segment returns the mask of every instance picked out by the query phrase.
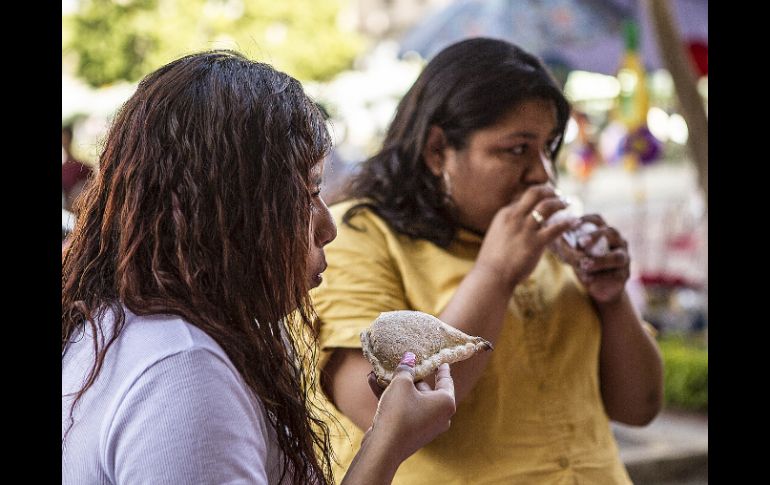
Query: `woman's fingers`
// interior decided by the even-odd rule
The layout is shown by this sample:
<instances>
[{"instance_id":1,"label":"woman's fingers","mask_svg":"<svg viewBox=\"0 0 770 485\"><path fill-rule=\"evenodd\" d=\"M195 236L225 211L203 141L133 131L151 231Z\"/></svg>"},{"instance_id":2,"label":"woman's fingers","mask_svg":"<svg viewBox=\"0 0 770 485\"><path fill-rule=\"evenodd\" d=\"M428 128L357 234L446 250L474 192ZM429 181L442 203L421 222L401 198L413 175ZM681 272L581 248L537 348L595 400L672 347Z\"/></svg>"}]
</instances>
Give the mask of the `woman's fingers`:
<instances>
[{"instance_id":1,"label":"woman's fingers","mask_svg":"<svg viewBox=\"0 0 770 485\"><path fill-rule=\"evenodd\" d=\"M607 226L607 224L601 215L593 213L589 214L582 215L580 219L585 222L590 222L601 228L602 227Z\"/></svg>"},{"instance_id":2,"label":"woman's fingers","mask_svg":"<svg viewBox=\"0 0 770 485\"><path fill-rule=\"evenodd\" d=\"M379 399L384 391L384 389L379 386L376 375L373 371L368 374L367 379L369 385L371 389L375 396Z\"/></svg>"},{"instance_id":3,"label":"woman's fingers","mask_svg":"<svg viewBox=\"0 0 770 485\"><path fill-rule=\"evenodd\" d=\"M623 248L627 248L627 242L614 227L608 226L602 226L587 234L583 234L578 240L578 244L583 248L589 249L603 237L606 239L608 247L611 249L622 247Z\"/></svg>"},{"instance_id":4,"label":"woman's fingers","mask_svg":"<svg viewBox=\"0 0 770 485\"><path fill-rule=\"evenodd\" d=\"M598 291L616 293L623 290L624 286L630 275L629 268L618 268L614 269L601 271L590 273L578 272L579 278L588 289L592 295Z\"/></svg>"},{"instance_id":5,"label":"woman's fingers","mask_svg":"<svg viewBox=\"0 0 770 485\"><path fill-rule=\"evenodd\" d=\"M442 390L447 392L454 398L455 393L454 388L454 384L452 376L451 376L449 364L444 363L440 365L436 374L435 383L435 390Z\"/></svg>"},{"instance_id":6,"label":"woman's fingers","mask_svg":"<svg viewBox=\"0 0 770 485\"><path fill-rule=\"evenodd\" d=\"M562 224L566 222L568 228L570 221L564 221L554 224L548 224L548 221L552 215L561 210L565 209L567 205L564 201L554 196L541 199L530 212L529 222L536 230L548 228L554 225Z\"/></svg>"},{"instance_id":7,"label":"woman's fingers","mask_svg":"<svg viewBox=\"0 0 770 485\"><path fill-rule=\"evenodd\" d=\"M544 184L532 186L525 190L519 199L510 203L517 205L523 213L528 213L532 211L540 200L546 197L554 197L555 193L553 188Z\"/></svg>"},{"instance_id":8,"label":"woman's fingers","mask_svg":"<svg viewBox=\"0 0 770 485\"><path fill-rule=\"evenodd\" d=\"M414 368L407 364L401 363L397 368L392 382L404 378L413 382L416 389L423 392L427 392L440 389L448 393L454 398L454 382L451 376L449 364L444 363L440 365L435 376L435 388L431 388L429 384L423 380L414 383ZM376 375L372 370L367 377L368 383L373 392L379 399L384 391L378 384Z\"/></svg>"},{"instance_id":9,"label":"woman's fingers","mask_svg":"<svg viewBox=\"0 0 770 485\"><path fill-rule=\"evenodd\" d=\"M565 263L573 267L578 268L581 259L586 257L586 253L578 247L574 247L563 238L556 238L553 243L552 249L559 257Z\"/></svg>"},{"instance_id":10,"label":"woman's fingers","mask_svg":"<svg viewBox=\"0 0 770 485\"><path fill-rule=\"evenodd\" d=\"M583 256L578 263L581 270L588 274L621 268L628 267L630 260L627 251L623 248L619 248L611 251L606 255L597 257Z\"/></svg>"},{"instance_id":11,"label":"woman's fingers","mask_svg":"<svg viewBox=\"0 0 770 485\"><path fill-rule=\"evenodd\" d=\"M568 230L572 228L573 224L570 220L565 220L547 226L541 229L539 233L543 238L543 239L546 244L554 240L562 234ZM564 245L572 249L568 244Z\"/></svg>"},{"instance_id":12,"label":"woman's fingers","mask_svg":"<svg viewBox=\"0 0 770 485\"><path fill-rule=\"evenodd\" d=\"M429 384L424 381L420 381L415 383L415 387L419 390L424 392L432 390Z\"/></svg>"}]
</instances>

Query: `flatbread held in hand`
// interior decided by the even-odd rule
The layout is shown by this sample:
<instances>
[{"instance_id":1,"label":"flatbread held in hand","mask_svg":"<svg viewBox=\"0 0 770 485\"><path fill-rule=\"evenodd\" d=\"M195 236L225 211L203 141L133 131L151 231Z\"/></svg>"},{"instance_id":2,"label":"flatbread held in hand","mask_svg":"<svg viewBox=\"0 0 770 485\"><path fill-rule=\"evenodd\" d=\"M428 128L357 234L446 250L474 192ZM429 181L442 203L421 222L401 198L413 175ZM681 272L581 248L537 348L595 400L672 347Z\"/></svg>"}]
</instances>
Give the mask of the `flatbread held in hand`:
<instances>
[{"instance_id":1,"label":"flatbread held in hand","mask_svg":"<svg viewBox=\"0 0 770 485\"><path fill-rule=\"evenodd\" d=\"M415 381L421 380L433 373L443 363L455 363L469 358L478 352L493 349L491 343L480 337L472 337L426 313L415 311L400 310L381 313L371 326L360 334L364 356L371 363L380 386L385 387L390 383L401 358L408 350L416 355L415 369Z\"/></svg>"}]
</instances>

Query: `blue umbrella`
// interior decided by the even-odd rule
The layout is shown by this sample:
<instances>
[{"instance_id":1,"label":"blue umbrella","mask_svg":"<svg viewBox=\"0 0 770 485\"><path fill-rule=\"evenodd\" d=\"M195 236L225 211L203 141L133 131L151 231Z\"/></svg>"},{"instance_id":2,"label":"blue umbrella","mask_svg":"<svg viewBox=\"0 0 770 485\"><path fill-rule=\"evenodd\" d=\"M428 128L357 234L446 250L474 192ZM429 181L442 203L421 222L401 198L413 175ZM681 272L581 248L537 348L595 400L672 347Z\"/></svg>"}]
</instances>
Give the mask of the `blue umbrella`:
<instances>
[{"instance_id":1,"label":"blue umbrella","mask_svg":"<svg viewBox=\"0 0 770 485\"><path fill-rule=\"evenodd\" d=\"M640 51L647 70L662 68L662 61L657 48L653 27L639 0L456 0L455 2L418 22L402 39L399 53L401 57L415 51L424 58L429 59L444 47L468 37L483 36L508 40L539 56L551 67L567 70L577 69L608 74L615 74L624 51L622 25L624 20L635 20L640 28ZM671 0L671 9L683 41L707 44L708 34L708 0Z\"/></svg>"}]
</instances>

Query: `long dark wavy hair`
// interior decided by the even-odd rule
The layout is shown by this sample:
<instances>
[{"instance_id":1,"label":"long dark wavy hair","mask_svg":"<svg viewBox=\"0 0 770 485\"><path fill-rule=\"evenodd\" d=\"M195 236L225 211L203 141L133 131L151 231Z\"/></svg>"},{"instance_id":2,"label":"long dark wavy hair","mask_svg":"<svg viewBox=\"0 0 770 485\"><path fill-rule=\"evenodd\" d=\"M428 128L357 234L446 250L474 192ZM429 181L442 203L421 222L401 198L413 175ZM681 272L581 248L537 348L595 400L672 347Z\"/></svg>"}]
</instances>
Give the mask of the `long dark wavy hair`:
<instances>
[{"instance_id":1,"label":"long dark wavy hair","mask_svg":"<svg viewBox=\"0 0 770 485\"><path fill-rule=\"evenodd\" d=\"M63 251L62 298L62 353L77 330L88 324L95 335L113 334L108 340L94 339L95 363L75 401L94 383L109 349L126 322L121 304L136 314L176 314L205 331L222 347L248 386L261 399L284 456L283 473L300 482L332 483L331 449L327 430L310 395L314 373L302 370L315 362L314 341L294 338L286 328L311 328L314 317L306 274L312 198L311 168L329 152L331 141L321 113L296 80L266 64L251 61L236 52L220 50L190 55L172 62L147 76L116 116L99 159L99 172L78 202L80 213L69 247ZM115 312L114 329L101 329L101 318L108 309Z\"/></svg>"},{"instance_id":2,"label":"long dark wavy hair","mask_svg":"<svg viewBox=\"0 0 770 485\"><path fill-rule=\"evenodd\" d=\"M344 198L366 199L350 206L342 221L350 226L353 215L367 207L387 221L394 230L410 237L428 240L442 247L447 247L454 238L459 225L440 178L428 169L422 154L431 126L439 126L445 134L448 145L456 149L462 149L473 132L493 125L504 115L523 101L538 98L552 101L556 108L558 130L563 134L569 117L570 107L557 82L539 59L509 42L487 38L472 38L448 46L431 60L399 104L380 151L364 162L345 190ZM561 146L561 136L552 153L554 159Z\"/></svg>"}]
</instances>

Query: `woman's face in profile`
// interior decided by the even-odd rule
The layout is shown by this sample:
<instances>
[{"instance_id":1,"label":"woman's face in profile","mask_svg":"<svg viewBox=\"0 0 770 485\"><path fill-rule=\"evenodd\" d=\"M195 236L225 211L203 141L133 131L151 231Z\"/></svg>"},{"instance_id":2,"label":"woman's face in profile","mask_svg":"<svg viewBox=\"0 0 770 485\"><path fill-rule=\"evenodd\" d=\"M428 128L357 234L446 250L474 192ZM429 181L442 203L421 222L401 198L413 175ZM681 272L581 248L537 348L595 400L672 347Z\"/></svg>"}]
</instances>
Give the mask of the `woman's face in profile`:
<instances>
[{"instance_id":1,"label":"woman's face in profile","mask_svg":"<svg viewBox=\"0 0 770 485\"><path fill-rule=\"evenodd\" d=\"M455 203L461 224L480 233L485 233L497 211L504 206L518 199L529 186L548 182L554 169L550 158L551 148L558 139L556 108L550 100L532 99L523 102L509 111L495 125L475 131L470 135L464 148L459 150L449 147L444 149L444 175L450 196Z\"/></svg>"},{"instance_id":2,"label":"woman's face in profile","mask_svg":"<svg viewBox=\"0 0 770 485\"><path fill-rule=\"evenodd\" d=\"M311 190L313 194L313 199L311 211L310 234L310 245L308 257L307 276L308 283L311 288L319 286L322 281L322 274L327 266L323 247L336 237L337 233L336 227L328 208L322 198L321 193L321 188L324 164L322 159L311 169Z\"/></svg>"}]
</instances>

